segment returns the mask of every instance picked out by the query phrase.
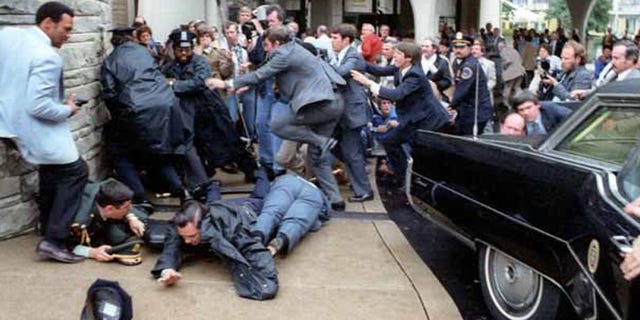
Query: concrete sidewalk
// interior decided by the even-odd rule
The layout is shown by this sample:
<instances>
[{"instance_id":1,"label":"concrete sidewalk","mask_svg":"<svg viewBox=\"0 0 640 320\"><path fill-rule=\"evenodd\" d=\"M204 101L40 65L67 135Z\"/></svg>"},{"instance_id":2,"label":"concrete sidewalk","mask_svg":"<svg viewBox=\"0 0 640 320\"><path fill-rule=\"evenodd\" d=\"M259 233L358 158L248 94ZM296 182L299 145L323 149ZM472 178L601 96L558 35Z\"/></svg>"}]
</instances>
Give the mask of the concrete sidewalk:
<instances>
[{"instance_id":1,"label":"concrete sidewalk","mask_svg":"<svg viewBox=\"0 0 640 320\"><path fill-rule=\"evenodd\" d=\"M72 265L37 260L34 251L38 238L30 234L0 243L0 279L2 286L0 293L0 319L78 319L89 286L97 278L116 280L133 296L134 319L392 319L427 319L436 320L461 319L457 308L440 283L414 251L394 222L385 218L370 220L353 215L348 217L331 219L319 232L309 234L292 253L285 257L277 257L276 262L279 273L280 289L275 300L257 302L241 298L235 294L232 281L224 265L218 260L207 261L199 260L186 263L182 270L183 277L175 287L166 288L155 281L149 273L158 255L145 251L143 264L128 268L115 263L99 263L89 260ZM367 206L379 211L381 204L369 203Z\"/></svg>"}]
</instances>

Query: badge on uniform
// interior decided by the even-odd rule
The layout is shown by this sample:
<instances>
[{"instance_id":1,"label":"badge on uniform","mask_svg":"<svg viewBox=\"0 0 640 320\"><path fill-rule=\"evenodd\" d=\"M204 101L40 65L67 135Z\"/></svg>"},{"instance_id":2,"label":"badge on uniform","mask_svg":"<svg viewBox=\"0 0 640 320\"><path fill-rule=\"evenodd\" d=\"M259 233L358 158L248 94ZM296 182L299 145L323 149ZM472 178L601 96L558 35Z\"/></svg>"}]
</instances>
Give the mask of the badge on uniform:
<instances>
[{"instance_id":1,"label":"badge on uniform","mask_svg":"<svg viewBox=\"0 0 640 320\"><path fill-rule=\"evenodd\" d=\"M473 72L471 68L469 67L464 67L461 74L461 78L465 80L466 80L470 79L473 75Z\"/></svg>"}]
</instances>

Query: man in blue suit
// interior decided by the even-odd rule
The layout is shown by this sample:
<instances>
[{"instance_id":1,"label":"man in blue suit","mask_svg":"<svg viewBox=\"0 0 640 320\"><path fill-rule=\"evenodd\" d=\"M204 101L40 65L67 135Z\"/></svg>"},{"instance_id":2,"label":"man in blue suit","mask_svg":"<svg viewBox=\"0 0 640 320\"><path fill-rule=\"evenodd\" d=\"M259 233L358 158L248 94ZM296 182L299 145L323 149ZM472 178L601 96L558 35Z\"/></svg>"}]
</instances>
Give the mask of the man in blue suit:
<instances>
[{"instance_id":1,"label":"man in blue suit","mask_svg":"<svg viewBox=\"0 0 640 320\"><path fill-rule=\"evenodd\" d=\"M53 47L59 48L69 39L73 24L74 13L72 9L58 2L46 2L38 9L36 15L36 26L29 29L7 28L0 31L0 104L0 137L11 138L17 146L23 158L28 162L39 166L39 185L40 232L44 232L44 239L37 245L36 252L41 259L53 259L61 262L72 263L82 261L82 257L75 256L64 247L64 240L67 235L73 217L78 208L83 189L87 181L88 173L87 165L80 156L69 127L67 119L76 113L80 108L74 103L75 95L71 95L67 101L63 102L63 60Z\"/></svg>"},{"instance_id":2,"label":"man in blue suit","mask_svg":"<svg viewBox=\"0 0 640 320\"><path fill-rule=\"evenodd\" d=\"M548 134L552 130L571 113L571 109L552 102L546 102L540 103L537 97L531 91L525 90L515 95L511 99L511 104L514 108L526 121L526 135L541 135Z\"/></svg>"},{"instance_id":3,"label":"man in blue suit","mask_svg":"<svg viewBox=\"0 0 640 320\"><path fill-rule=\"evenodd\" d=\"M395 89L382 87L359 72L352 69L351 74L354 79L370 89L373 94L395 102L399 125L388 135L383 144L397 178L403 179L407 165L407 157L401 145L412 141L417 129L425 129L435 131L440 130L448 121L448 114L435 98L430 85L421 67L421 50L416 44L400 43L394 50L394 65L382 67L367 63L365 68L366 72L379 76L394 76Z\"/></svg>"},{"instance_id":4,"label":"man in blue suit","mask_svg":"<svg viewBox=\"0 0 640 320\"><path fill-rule=\"evenodd\" d=\"M331 62L338 74L346 80L347 84L343 86L341 92L345 101L345 110L339 123L340 133L339 137L343 161L355 196L349 198L349 202L361 202L370 200L374 197L366 170L365 152L361 136L362 130L370 118L370 110L368 106L368 97L363 87L349 75L351 70L364 70L365 62L355 48L350 45L357 36L357 30L352 24L342 24L331 30L331 39L332 47L335 53L334 58Z\"/></svg>"}]
</instances>

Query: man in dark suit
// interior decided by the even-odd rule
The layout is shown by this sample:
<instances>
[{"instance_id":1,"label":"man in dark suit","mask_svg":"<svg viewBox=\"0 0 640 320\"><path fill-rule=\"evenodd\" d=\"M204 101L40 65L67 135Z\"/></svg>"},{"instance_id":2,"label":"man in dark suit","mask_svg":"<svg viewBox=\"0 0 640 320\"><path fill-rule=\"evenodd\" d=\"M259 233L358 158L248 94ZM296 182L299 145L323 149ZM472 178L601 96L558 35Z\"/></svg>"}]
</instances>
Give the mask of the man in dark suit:
<instances>
[{"instance_id":1,"label":"man in dark suit","mask_svg":"<svg viewBox=\"0 0 640 320\"><path fill-rule=\"evenodd\" d=\"M389 133L383 144L397 178L403 180L406 169L406 155L401 145L411 142L418 128L436 131L441 129L448 121L448 114L435 98L430 85L420 65L421 57L421 50L417 45L406 43L399 43L394 52L394 61L395 65L382 67L367 63L365 71L377 76L385 76L394 75L395 89L382 87L359 72L352 69L351 74L354 79L370 89L373 94L395 102L399 126Z\"/></svg>"},{"instance_id":2,"label":"man in dark suit","mask_svg":"<svg viewBox=\"0 0 640 320\"><path fill-rule=\"evenodd\" d=\"M531 92L526 90L517 94L511 98L511 104L516 112L522 116L526 122L526 135L544 135L550 132L562 121L570 115L571 109L562 106L553 102L544 102L541 104L536 96Z\"/></svg>"},{"instance_id":3,"label":"man in dark suit","mask_svg":"<svg viewBox=\"0 0 640 320\"><path fill-rule=\"evenodd\" d=\"M453 84L453 80L451 72L451 68L448 60L438 54L438 41L431 38L426 38L422 43L421 47L422 53L421 65L424 72L428 79L435 83L441 95L446 97L445 90L449 89Z\"/></svg>"},{"instance_id":4,"label":"man in dark suit","mask_svg":"<svg viewBox=\"0 0 640 320\"><path fill-rule=\"evenodd\" d=\"M350 198L349 202L361 202L373 199L373 194L366 170L365 152L361 137L361 131L368 121L370 117L367 94L362 86L350 76L350 70L363 70L365 63L355 48L350 45L357 35L357 29L351 24L342 24L331 30L331 39L332 47L335 53L334 59L331 63L339 75L346 79L347 85L342 88L341 92L345 101L345 111L340 121L340 144L343 161L355 196Z\"/></svg>"},{"instance_id":5,"label":"man in dark suit","mask_svg":"<svg viewBox=\"0 0 640 320\"><path fill-rule=\"evenodd\" d=\"M272 132L284 139L307 143L312 164L312 171L316 176L322 189L333 204L340 198L339 192L336 196L331 190L337 190L337 183L332 173L329 152L338 142L331 137L344 109L344 102L340 93L333 88L347 83L338 75L333 68L290 38L288 28L281 26L272 26L264 33L264 47L267 54L267 62L255 71L239 76L232 80L224 81L213 78L206 79L206 84L211 88L241 88L247 86L254 86L274 77L282 100L291 105L287 112L272 119L270 125Z\"/></svg>"}]
</instances>

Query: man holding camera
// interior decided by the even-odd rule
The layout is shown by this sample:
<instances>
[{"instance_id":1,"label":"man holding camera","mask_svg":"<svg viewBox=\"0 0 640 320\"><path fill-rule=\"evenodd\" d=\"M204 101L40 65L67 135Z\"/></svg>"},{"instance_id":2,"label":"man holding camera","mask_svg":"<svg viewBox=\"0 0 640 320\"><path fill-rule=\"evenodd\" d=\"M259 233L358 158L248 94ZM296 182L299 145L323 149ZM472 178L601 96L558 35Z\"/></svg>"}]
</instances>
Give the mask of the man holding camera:
<instances>
[{"instance_id":1,"label":"man holding camera","mask_svg":"<svg viewBox=\"0 0 640 320\"><path fill-rule=\"evenodd\" d=\"M259 155L259 161L272 177L276 174L281 174L287 171L274 160L282 142L282 139L272 133L269 123L273 117L277 117L281 112L287 108L287 104L277 98L277 94L274 89L274 79L267 79L264 83L256 87L258 94L257 100L256 123L256 127L258 139ZM264 35L266 27L275 27L283 25L285 14L284 10L278 5L270 5L266 7L266 22L254 19L251 22L255 30L255 36L251 42L249 53L249 59L252 64L256 66L262 65L266 59L267 55L264 43ZM248 22L243 25L243 33L247 32ZM267 26L263 25L265 22Z\"/></svg>"},{"instance_id":2,"label":"man holding camera","mask_svg":"<svg viewBox=\"0 0 640 320\"><path fill-rule=\"evenodd\" d=\"M589 89L591 86L591 73L585 68L586 60L586 51L582 45L575 41L571 40L564 45L561 56L562 64L562 72L558 78L549 76L542 80L543 83L553 87L552 91L554 96L554 101L563 101L571 99L571 92L578 89Z\"/></svg>"}]
</instances>

